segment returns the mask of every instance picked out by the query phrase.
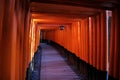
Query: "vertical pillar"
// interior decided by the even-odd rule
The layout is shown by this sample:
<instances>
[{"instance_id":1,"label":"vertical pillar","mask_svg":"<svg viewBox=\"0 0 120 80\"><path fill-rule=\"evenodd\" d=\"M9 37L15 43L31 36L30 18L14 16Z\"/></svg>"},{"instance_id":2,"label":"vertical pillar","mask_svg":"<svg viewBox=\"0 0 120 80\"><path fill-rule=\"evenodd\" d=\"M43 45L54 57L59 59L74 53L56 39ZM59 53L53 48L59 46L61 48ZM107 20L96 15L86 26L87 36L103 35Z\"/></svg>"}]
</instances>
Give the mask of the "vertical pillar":
<instances>
[{"instance_id":1,"label":"vertical pillar","mask_svg":"<svg viewBox=\"0 0 120 80\"><path fill-rule=\"evenodd\" d=\"M83 20L81 20L80 33L80 57L83 61Z\"/></svg>"},{"instance_id":2,"label":"vertical pillar","mask_svg":"<svg viewBox=\"0 0 120 80\"><path fill-rule=\"evenodd\" d=\"M120 16L119 17L120 11L119 13L120 8L115 8L117 9L113 10L112 21L111 32L110 47L110 69L109 67L110 71L109 69L109 75L117 79L119 79L120 73L119 69L120 70L119 66L120 68L120 62L119 64L120 58L119 59L120 55L120 42L119 44L120 37L119 39L120 30L119 26L120 26L119 20Z\"/></svg>"},{"instance_id":3,"label":"vertical pillar","mask_svg":"<svg viewBox=\"0 0 120 80\"><path fill-rule=\"evenodd\" d=\"M100 15L98 15L97 18L97 26L96 24L97 30L97 69L100 70L100 66L101 64L100 65L101 61L101 36L100 38L101 34L101 23L100 25L101 21L100 23L101 19L100 21Z\"/></svg>"},{"instance_id":4,"label":"vertical pillar","mask_svg":"<svg viewBox=\"0 0 120 80\"><path fill-rule=\"evenodd\" d=\"M101 23L100 27L101 25L101 30L100 34L101 32L100 38L101 36L101 49L100 47L101 51L101 58L100 56L101 67L100 65L101 75L99 76L103 77L100 79L106 80L107 78L107 70L108 72L107 67L108 61L107 63L108 59L107 61L108 57L107 59L108 55L107 50L107 32L106 19L106 12L104 9L100 14L101 19L100 23L101 21L100 25Z\"/></svg>"},{"instance_id":5,"label":"vertical pillar","mask_svg":"<svg viewBox=\"0 0 120 80\"><path fill-rule=\"evenodd\" d=\"M1 0L0 3L0 12L1 10L0 17L0 41L1 41L2 29L2 25L4 13L4 0Z\"/></svg>"},{"instance_id":6,"label":"vertical pillar","mask_svg":"<svg viewBox=\"0 0 120 80\"><path fill-rule=\"evenodd\" d=\"M5 4L3 8L4 10L3 20L2 22L3 24L1 25L5 27L2 27L2 33L1 37L2 35L1 40L2 38L1 43L1 47L2 45L1 50L1 57L2 55L1 59L2 63L1 68L1 80L11 80L11 79L15 80L13 74L14 74L14 70L12 74L11 73L12 70L10 69L15 66L12 64L10 63L12 63L12 59L15 52L14 53L14 48L12 47L16 44L12 41L14 41L15 37L13 34L14 29L15 31L14 27L16 26L13 26L14 16L14 0L8 1L10 0L5 0ZM6 7L8 8L5 8Z\"/></svg>"},{"instance_id":7,"label":"vertical pillar","mask_svg":"<svg viewBox=\"0 0 120 80\"><path fill-rule=\"evenodd\" d=\"M86 21L86 62L89 63L89 18L87 18Z\"/></svg>"},{"instance_id":8,"label":"vertical pillar","mask_svg":"<svg viewBox=\"0 0 120 80\"><path fill-rule=\"evenodd\" d=\"M81 40L80 31L81 24L79 20L78 25L78 57L81 58L81 43L80 38Z\"/></svg>"},{"instance_id":9,"label":"vertical pillar","mask_svg":"<svg viewBox=\"0 0 120 80\"><path fill-rule=\"evenodd\" d=\"M96 34L97 36L96 29L96 16L94 16L93 19L93 24L92 22L93 26L93 66L95 69L96 65L96 60L97 62L96 58L97 60L96 56L97 52L96 54L96 40L97 42Z\"/></svg>"},{"instance_id":10,"label":"vertical pillar","mask_svg":"<svg viewBox=\"0 0 120 80\"><path fill-rule=\"evenodd\" d=\"M101 13L101 69L102 71L106 71L107 67L106 69L107 63L107 39L106 28L107 30L106 25L106 12L104 11L102 12Z\"/></svg>"},{"instance_id":11,"label":"vertical pillar","mask_svg":"<svg viewBox=\"0 0 120 80\"><path fill-rule=\"evenodd\" d=\"M12 37L12 48L11 61L11 65L12 63L11 68L11 80L16 80L16 79L19 75L16 74L16 52L17 52L16 48L17 42L16 44L17 38L17 26L16 19L16 15L13 13L14 14L13 19L13 24Z\"/></svg>"},{"instance_id":12,"label":"vertical pillar","mask_svg":"<svg viewBox=\"0 0 120 80\"><path fill-rule=\"evenodd\" d=\"M0 3L0 12L1 10L0 17L0 50L1 52L1 47L2 47L1 43L2 37L2 29L3 25L2 27L3 23L1 22L3 22L4 10L4 0L1 0ZM2 62L1 57L2 59L2 53L0 53L0 80L1 78L1 68Z\"/></svg>"},{"instance_id":13,"label":"vertical pillar","mask_svg":"<svg viewBox=\"0 0 120 80\"><path fill-rule=\"evenodd\" d=\"M118 48L118 65L119 71L118 69L119 73L119 80L120 80L120 62L119 64L120 58L120 36L119 38L120 31L120 27L117 28L119 28L118 31L118 45L119 43ZM120 14L119 16L120 12L120 8L118 8L118 17L119 21L118 19L119 23L118 21L118 26L120 26Z\"/></svg>"},{"instance_id":14,"label":"vertical pillar","mask_svg":"<svg viewBox=\"0 0 120 80\"><path fill-rule=\"evenodd\" d=\"M119 25L118 27L119 22L118 24L119 19L118 21L118 15L119 15L117 10L113 11L114 15L113 16L113 21L114 19L113 23L112 27L113 26L115 31L114 36L114 41L115 39L114 45L114 49L113 58L114 56L113 61L113 65L112 63L113 67L113 76L116 78L118 78L118 73L119 73L117 69L119 69L118 66L119 66L118 63L119 63L118 60L118 36L119 38L118 34L119 36L118 31L119 27L118 29Z\"/></svg>"},{"instance_id":15,"label":"vertical pillar","mask_svg":"<svg viewBox=\"0 0 120 80\"><path fill-rule=\"evenodd\" d=\"M29 48L30 50L29 45L30 47L29 42L29 18L30 20L29 15L29 10L27 9L28 10L24 10L25 18L23 18L24 20L24 30L23 43L23 61L22 59L23 63L23 67L22 65L23 69L23 79L27 78L26 77L26 74L27 68L29 64L28 64L30 61L30 53Z\"/></svg>"},{"instance_id":16,"label":"vertical pillar","mask_svg":"<svg viewBox=\"0 0 120 80\"><path fill-rule=\"evenodd\" d=\"M22 75L21 79L24 80L25 76L25 72L24 67L25 67L24 60L24 56L25 58L24 53L24 36L25 32L24 34L25 22L24 24L25 20L25 11L21 6L21 19L20 23L21 21L20 32L20 51L21 49L20 54L20 59L21 73L21 77ZM22 5L22 4L21 3L21 5Z\"/></svg>"},{"instance_id":17,"label":"vertical pillar","mask_svg":"<svg viewBox=\"0 0 120 80\"><path fill-rule=\"evenodd\" d=\"M89 50L90 48L89 57L89 61L90 65L93 65L93 59L92 61L93 57L93 25L92 27L93 21L92 23L93 19L92 17L90 18L89 19Z\"/></svg>"},{"instance_id":18,"label":"vertical pillar","mask_svg":"<svg viewBox=\"0 0 120 80\"><path fill-rule=\"evenodd\" d=\"M25 18L26 16L25 23L25 28L24 33L25 31L24 38L24 63L22 64L25 64L25 71L26 71L30 61L31 61L30 50L29 36L29 31L30 33L29 29L30 30L29 20L30 22L30 14L29 16L30 12L29 11L27 12L26 10L26 14ZM25 73L25 75L26 75L26 74Z\"/></svg>"},{"instance_id":19,"label":"vertical pillar","mask_svg":"<svg viewBox=\"0 0 120 80\"><path fill-rule=\"evenodd\" d=\"M82 58L83 56L83 61L85 61L85 20L83 18L82 30L82 48L83 46L82 51L82 56L83 54Z\"/></svg>"}]
</instances>

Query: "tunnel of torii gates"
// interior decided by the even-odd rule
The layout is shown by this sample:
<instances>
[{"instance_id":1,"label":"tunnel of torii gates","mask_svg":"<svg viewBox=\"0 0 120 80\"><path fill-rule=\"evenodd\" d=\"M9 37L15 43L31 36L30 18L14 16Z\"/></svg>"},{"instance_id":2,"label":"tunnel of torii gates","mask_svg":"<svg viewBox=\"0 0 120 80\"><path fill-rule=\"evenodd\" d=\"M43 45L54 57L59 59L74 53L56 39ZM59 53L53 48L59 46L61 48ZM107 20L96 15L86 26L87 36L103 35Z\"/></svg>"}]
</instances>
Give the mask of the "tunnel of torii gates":
<instances>
[{"instance_id":1,"label":"tunnel of torii gates","mask_svg":"<svg viewBox=\"0 0 120 80\"><path fill-rule=\"evenodd\" d=\"M66 49L74 54L82 60L91 65L97 69L103 71L108 71L109 75L120 80L120 35L120 8L115 7L115 8L111 10L112 14L108 12L105 10L100 10L100 12L91 16L83 17L85 18L73 19L68 19L62 18L64 19L59 19L59 16L57 19L53 20L55 18L51 18L51 21L47 20L45 21L49 23L42 23L44 20L36 18L35 16L40 14L33 14L30 12L29 3L27 0L0 0L0 80L24 80L25 78L26 73L26 69L33 56L35 51L36 51L38 46L40 42L40 32L42 32L42 39L49 40L50 40L62 46ZM111 25L112 26L108 27L108 21L107 23L108 16L112 17L111 21ZM64 30L60 30L58 26L64 26ZM110 35L109 37L109 33L110 31Z\"/></svg>"}]
</instances>

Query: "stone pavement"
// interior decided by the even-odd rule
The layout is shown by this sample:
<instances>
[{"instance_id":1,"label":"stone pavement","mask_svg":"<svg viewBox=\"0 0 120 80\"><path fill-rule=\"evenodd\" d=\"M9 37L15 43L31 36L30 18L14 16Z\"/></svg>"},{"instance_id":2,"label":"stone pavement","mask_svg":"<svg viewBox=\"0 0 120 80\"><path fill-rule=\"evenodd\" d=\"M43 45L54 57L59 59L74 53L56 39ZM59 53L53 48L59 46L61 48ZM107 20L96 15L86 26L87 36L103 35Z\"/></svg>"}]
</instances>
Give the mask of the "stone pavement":
<instances>
[{"instance_id":1,"label":"stone pavement","mask_svg":"<svg viewBox=\"0 0 120 80\"><path fill-rule=\"evenodd\" d=\"M50 46L45 44L46 43L42 43L40 44L42 48L41 66L40 79L41 80L83 80L81 79L80 79L78 75L73 71L69 65L65 62L64 58L61 57L58 51L54 48Z\"/></svg>"}]
</instances>

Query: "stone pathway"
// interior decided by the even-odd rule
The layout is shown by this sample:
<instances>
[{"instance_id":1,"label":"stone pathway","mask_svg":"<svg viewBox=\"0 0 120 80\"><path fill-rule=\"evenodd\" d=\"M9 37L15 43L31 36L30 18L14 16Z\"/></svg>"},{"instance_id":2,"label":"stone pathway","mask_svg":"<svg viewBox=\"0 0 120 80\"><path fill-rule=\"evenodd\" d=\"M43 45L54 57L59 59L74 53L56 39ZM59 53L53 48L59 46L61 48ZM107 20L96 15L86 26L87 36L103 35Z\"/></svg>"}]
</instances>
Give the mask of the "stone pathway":
<instances>
[{"instance_id":1,"label":"stone pathway","mask_svg":"<svg viewBox=\"0 0 120 80\"><path fill-rule=\"evenodd\" d=\"M42 43L40 44L42 48L42 54L41 67L40 80L81 80L79 77L71 68L59 54L59 52L54 48L50 46L45 44L46 43Z\"/></svg>"}]
</instances>

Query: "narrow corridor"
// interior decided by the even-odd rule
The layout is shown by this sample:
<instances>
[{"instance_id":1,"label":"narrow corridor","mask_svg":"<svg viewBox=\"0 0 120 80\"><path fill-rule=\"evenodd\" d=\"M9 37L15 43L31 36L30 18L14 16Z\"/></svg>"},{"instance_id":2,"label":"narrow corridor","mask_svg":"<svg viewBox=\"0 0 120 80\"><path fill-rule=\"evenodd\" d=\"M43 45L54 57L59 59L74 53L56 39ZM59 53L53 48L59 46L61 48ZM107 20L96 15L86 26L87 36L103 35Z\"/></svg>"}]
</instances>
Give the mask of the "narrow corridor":
<instances>
[{"instance_id":1,"label":"narrow corridor","mask_svg":"<svg viewBox=\"0 0 120 80\"><path fill-rule=\"evenodd\" d=\"M56 80L120 80L120 0L0 0L0 80L41 80ZM42 63L40 62L42 57Z\"/></svg>"},{"instance_id":2,"label":"narrow corridor","mask_svg":"<svg viewBox=\"0 0 120 80\"><path fill-rule=\"evenodd\" d=\"M79 77L71 68L65 61L64 58L63 59L59 53L59 51L57 51L54 47L47 45L43 43L41 45L42 49L42 53L41 68L41 77L40 75L41 79L39 80L81 80Z\"/></svg>"}]
</instances>

